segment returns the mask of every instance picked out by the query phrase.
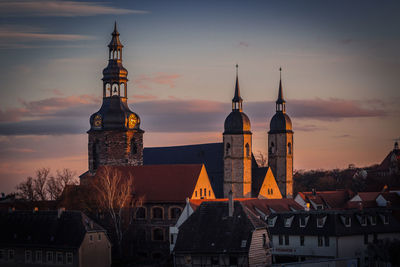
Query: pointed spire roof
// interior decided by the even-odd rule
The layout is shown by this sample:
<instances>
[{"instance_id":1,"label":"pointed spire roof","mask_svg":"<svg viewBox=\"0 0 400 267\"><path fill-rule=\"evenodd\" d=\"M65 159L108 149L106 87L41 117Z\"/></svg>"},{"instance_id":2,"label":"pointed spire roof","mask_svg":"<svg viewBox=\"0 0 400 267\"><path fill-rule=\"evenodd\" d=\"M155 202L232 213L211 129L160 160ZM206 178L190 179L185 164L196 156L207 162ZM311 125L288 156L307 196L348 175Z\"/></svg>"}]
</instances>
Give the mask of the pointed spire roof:
<instances>
[{"instance_id":1,"label":"pointed spire roof","mask_svg":"<svg viewBox=\"0 0 400 267\"><path fill-rule=\"evenodd\" d=\"M114 24L114 29L112 33L112 39L109 44L108 46L111 50L112 49L122 48L123 46L120 41L119 39L119 35L120 35L117 29L117 25L116 20Z\"/></svg>"},{"instance_id":2,"label":"pointed spire roof","mask_svg":"<svg viewBox=\"0 0 400 267\"><path fill-rule=\"evenodd\" d=\"M234 99L233 97L232 102L242 102L243 100L240 95L240 91L238 77L238 64L236 64L236 79L235 90Z\"/></svg>"},{"instance_id":3,"label":"pointed spire roof","mask_svg":"<svg viewBox=\"0 0 400 267\"><path fill-rule=\"evenodd\" d=\"M280 70L280 80L279 87L278 100L277 98L276 104L284 104L285 102L284 98L283 97L282 83L281 74L282 68L278 69Z\"/></svg>"}]
</instances>

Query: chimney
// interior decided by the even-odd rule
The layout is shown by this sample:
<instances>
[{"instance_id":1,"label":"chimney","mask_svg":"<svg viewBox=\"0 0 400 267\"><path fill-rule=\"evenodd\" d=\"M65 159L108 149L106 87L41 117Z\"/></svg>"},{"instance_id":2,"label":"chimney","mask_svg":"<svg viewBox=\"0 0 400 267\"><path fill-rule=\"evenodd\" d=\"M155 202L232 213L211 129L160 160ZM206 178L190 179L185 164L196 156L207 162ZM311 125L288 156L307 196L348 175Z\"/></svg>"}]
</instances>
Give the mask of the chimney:
<instances>
[{"instance_id":1,"label":"chimney","mask_svg":"<svg viewBox=\"0 0 400 267\"><path fill-rule=\"evenodd\" d=\"M38 210L38 207L34 207L33 212L34 213L38 212L39 208Z\"/></svg>"},{"instance_id":2,"label":"chimney","mask_svg":"<svg viewBox=\"0 0 400 267\"><path fill-rule=\"evenodd\" d=\"M65 208L59 208L58 211L57 218L60 219L62 214L65 210Z\"/></svg>"},{"instance_id":3,"label":"chimney","mask_svg":"<svg viewBox=\"0 0 400 267\"><path fill-rule=\"evenodd\" d=\"M233 194L231 190L228 195L228 205L229 213L229 217L233 217L234 207Z\"/></svg>"}]
</instances>

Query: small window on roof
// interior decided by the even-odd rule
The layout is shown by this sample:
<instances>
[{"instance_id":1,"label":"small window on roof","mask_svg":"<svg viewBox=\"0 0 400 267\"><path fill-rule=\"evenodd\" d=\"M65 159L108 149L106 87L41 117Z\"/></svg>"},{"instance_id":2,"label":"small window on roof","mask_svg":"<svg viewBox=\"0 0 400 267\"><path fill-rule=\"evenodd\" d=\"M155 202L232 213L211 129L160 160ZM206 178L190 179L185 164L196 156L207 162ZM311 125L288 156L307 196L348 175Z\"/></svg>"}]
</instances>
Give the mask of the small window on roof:
<instances>
[{"instance_id":1,"label":"small window on roof","mask_svg":"<svg viewBox=\"0 0 400 267\"><path fill-rule=\"evenodd\" d=\"M324 227L324 226L327 216L323 216L325 217L317 217L317 227L320 228Z\"/></svg>"},{"instance_id":2,"label":"small window on roof","mask_svg":"<svg viewBox=\"0 0 400 267\"><path fill-rule=\"evenodd\" d=\"M241 244L241 248L245 248L247 243L247 240L242 240Z\"/></svg>"},{"instance_id":3,"label":"small window on roof","mask_svg":"<svg viewBox=\"0 0 400 267\"><path fill-rule=\"evenodd\" d=\"M371 225L376 225L377 221L377 219L376 215L372 215L371 217L370 215L370 219Z\"/></svg>"},{"instance_id":4,"label":"small window on roof","mask_svg":"<svg viewBox=\"0 0 400 267\"><path fill-rule=\"evenodd\" d=\"M350 227L351 225L351 220L350 216L341 216L341 219L343 223L346 227Z\"/></svg>"}]
</instances>

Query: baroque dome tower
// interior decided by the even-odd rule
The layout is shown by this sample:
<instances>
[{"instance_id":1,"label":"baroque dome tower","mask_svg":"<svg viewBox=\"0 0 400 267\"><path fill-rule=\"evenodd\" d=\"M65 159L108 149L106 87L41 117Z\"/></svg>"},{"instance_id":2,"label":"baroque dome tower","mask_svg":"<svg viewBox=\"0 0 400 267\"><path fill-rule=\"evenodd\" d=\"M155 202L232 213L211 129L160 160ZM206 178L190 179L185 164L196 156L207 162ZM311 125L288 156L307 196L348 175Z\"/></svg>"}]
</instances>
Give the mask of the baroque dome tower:
<instances>
[{"instance_id":1,"label":"baroque dome tower","mask_svg":"<svg viewBox=\"0 0 400 267\"><path fill-rule=\"evenodd\" d=\"M251 171L252 140L251 125L248 116L244 113L242 108L243 100L240 95L240 91L238 77L238 65L236 65L236 80L234 96L232 100L232 111L225 120L223 137L224 149L224 197L228 197L229 192L232 191L234 198L251 197L251 179L252 175Z\"/></svg>"},{"instance_id":2,"label":"baroque dome tower","mask_svg":"<svg viewBox=\"0 0 400 267\"><path fill-rule=\"evenodd\" d=\"M111 41L108 46L109 50L109 58L107 67L103 71L103 101L100 110L90 116L89 142L88 147L89 151L89 170L92 174L101 165L143 165L143 135L144 131L140 129L140 117L128 107L127 100L127 80L128 71L122 66L122 50L123 46L119 39L119 33L115 22Z\"/></svg>"},{"instance_id":3,"label":"baroque dome tower","mask_svg":"<svg viewBox=\"0 0 400 267\"><path fill-rule=\"evenodd\" d=\"M270 129L268 133L268 164L271 168L276 178L278 186L283 197L290 198L294 197L293 196L293 135L291 119L286 113L286 102L283 97L282 81L280 73L280 78L278 96L276 103L276 112L270 122Z\"/></svg>"}]
</instances>

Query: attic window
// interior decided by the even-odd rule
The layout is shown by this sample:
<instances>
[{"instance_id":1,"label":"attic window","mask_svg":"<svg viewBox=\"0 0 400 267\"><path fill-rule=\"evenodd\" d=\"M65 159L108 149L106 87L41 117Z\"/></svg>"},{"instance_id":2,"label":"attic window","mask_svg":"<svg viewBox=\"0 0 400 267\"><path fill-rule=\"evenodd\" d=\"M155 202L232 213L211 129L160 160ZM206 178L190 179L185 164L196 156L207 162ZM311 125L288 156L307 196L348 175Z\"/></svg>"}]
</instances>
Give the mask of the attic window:
<instances>
[{"instance_id":1,"label":"attic window","mask_svg":"<svg viewBox=\"0 0 400 267\"><path fill-rule=\"evenodd\" d=\"M380 214L380 216L384 224L388 224L389 222L389 218L388 214Z\"/></svg>"},{"instance_id":2,"label":"attic window","mask_svg":"<svg viewBox=\"0 0 400 267\"><path fill-rule=\"evenodd\" d=\"M291 227L294 216L290 216L292 217L286 218L284 220L284 226L288 228L289 227Z\"/></svg>"},{"instance_id":3,"label":"attic window","mask_svg":"<svg viewBox=\"0 0 400 267\"><path fill-rule=\"evenodd\" d=\"M241 243L241 248L245 248L247 243L247 240L242 240Z\"/></svg>"},{"instance_id":4,"label":"attic window","mask_svg":"<svg viewBox=\"0 0 400 267\"><path fill-rule=\"evenodd\" d=\"M351 225L351 218L348 216L341 216L341 219L343 223L346 227L350 227Z\"/></svg>"},{"instance_id":5,"label":"attic window","mask_svg":"<svg viewBox=\"0 0 400 267\"><path fill-rule=\"evenodd\" d=\"M275 217L271 218L269 218L267 219L268 223L269 228L270 227L274 227L275 225L275 223L277 219L276 215Z\"/></svg>"},{"instance_id":6,"label":"attic window","mask_svg":"<svg viewBox=\"0 0 400 267\"><path fill-rule=\"evenodd\" d=\"M309 217L310 216L301 216L299 220L299 223L300 227L305 227L307 224Z\"/></svg>"},{"instance_id":7,"label":"attic window","mask_svg":"<svg viewBox=\"0 0 400 267\"><path fill-rule=\"evenodd\" d=\"M357 216L357 217L359 220L361 226L366 226L367 224L367 219L365 215L360 215L362 216Z\"/></svg>"},{"instance_id":8,"label":"attic window","mask_svg":"<svg viewBox=\"0 0 400 267\"><path fill-rule=\"evenodd\" d=\"M324 225L326 221L327 216L323 216L325 217L321 217L317 218L317 227L320 228L324 227Z\"/></svg>"},{"instance_id":9,"label":"attic window","mask_svg":"<svg viewBox=\"0 0 400 267\"><path fill-rule=\"evenodd\" d=\"M372 225L376 225L377 221L377 219L376 215L373 215L369 217L370 219L371 226Z\"/></svg>"}]
</instances>

